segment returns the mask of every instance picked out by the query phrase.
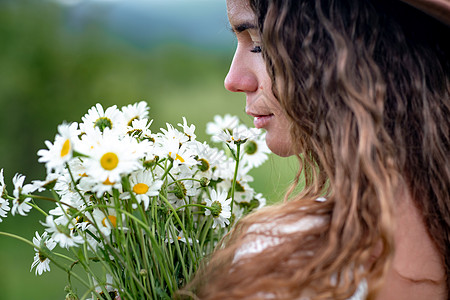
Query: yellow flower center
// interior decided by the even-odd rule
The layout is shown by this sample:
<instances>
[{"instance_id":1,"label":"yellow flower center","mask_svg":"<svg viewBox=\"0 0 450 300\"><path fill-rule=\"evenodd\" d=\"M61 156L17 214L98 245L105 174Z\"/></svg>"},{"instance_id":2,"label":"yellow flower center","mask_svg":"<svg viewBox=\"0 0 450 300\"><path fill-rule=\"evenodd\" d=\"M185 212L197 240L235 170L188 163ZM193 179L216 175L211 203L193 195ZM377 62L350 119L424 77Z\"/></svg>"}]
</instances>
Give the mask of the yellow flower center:
<instances>
[{"instance_id":1,"label":"yellow flower center","mask_svg":"<svg viewBox=\"0 0 450 300\"><path fill-rule=\"evenodd\" d=\"M102 183L105 185L114 185L115 183L110 181L109 178L109 177Z\"/></svg>"},{"instance_id":2,"label":"yellow flower center","mask_svg":"<svg viewBox=\"0 0 450 300\"><path fill-rule=\"evenodd\" d=\"M179 154L176 154L175 160L178 160L182 163L186 162L185 161ZM170 157L172 154L172 152L169 152Z\"/></svg>"},{"instance_id":3,"label":"yellow flower center","mask_svg":"<svg viewBox=\"0 0 450 300\"><path fill-rule=\"evenodd\" d=\"M110 152L106 153L101 157L100 162L101 166L106 170L110 171L116 168L119 162L118 156L114 153L113 152Z\"/></svg>"},{"instance_id":4,"label":"yellow flower center","mask_svg":"<svg viewBox=\"0 0 450 300\"><path fill-rule=\"evenodd\" d=\"M71 147L70 141L68 138L64 143L62 147L60 155L62 156L60 157L64 157L69 154Z\"/></svg>"},{"instance_id":5,"label":"yellow flower center","mask_svg":"<svg viewBox=\"0 0 450 300\"><path fill-rule=\"evenodd\" d=\"M110 219L109 220L113 226L114 227L116 228L117 226L117 218L115 216L111 215L108 216L102 219L102 225L105 227L107 227L106 222L107 222L106 219Z\"/></svg>"},{"instance_id":6,"label":"yellow flower center","mask_svg":"<svg viewBox=\"0 0 450 300\"><path fill-rule=\"evenodd\" d=\"M137 194L143 194L147 193L148 189L149 191L149 186L143 183L139 183L133 186L133 191Z\"/></svg>"}]
</instances>

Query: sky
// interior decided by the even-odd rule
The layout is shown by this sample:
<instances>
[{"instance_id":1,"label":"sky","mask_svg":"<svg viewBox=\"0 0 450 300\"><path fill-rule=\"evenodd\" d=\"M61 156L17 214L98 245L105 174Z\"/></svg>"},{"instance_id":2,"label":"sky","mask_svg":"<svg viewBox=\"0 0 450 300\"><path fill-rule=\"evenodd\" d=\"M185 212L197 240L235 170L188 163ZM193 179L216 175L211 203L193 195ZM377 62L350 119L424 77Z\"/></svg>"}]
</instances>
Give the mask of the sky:
<instances>
[{"instance_id":1,"label":"sky","mask_svg":"<svg viewBox=\"0 0 450 300\"><path fill-rule=\"evenodd\" d=\"M173 40L203 48L228 51L234 47L234 37L230 32L226 12L226 0L221 0L49 0L63 4L67 12L67 23L74 28L81 28L91 20L102 22L111 33L139 47L147 48L153 45Z\"/></svg>"}]
</instances>

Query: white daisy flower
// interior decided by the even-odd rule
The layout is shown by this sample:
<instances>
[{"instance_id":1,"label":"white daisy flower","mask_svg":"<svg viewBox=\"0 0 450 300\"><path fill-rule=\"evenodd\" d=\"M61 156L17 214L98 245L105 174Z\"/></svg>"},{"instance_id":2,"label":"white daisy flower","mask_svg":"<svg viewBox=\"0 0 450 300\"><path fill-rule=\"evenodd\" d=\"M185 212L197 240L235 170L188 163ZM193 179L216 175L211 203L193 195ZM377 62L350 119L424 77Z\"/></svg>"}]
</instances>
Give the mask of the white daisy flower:
<instances>
[{"instance_id":1,"label":"white daisy flower","mask_svg":"<svg viewBox=\"0 0 450 300\"><path fill-rule=\"evenodd\" d=\"M162 133L162 137L170 143L182 144L188 141L189 141L189 136L178 130L174 128L171 124L167 123L166 122L167 130L161 127L160 129Z\"/></svg>"},{"instance_id":2,"label":"white daisy flower","mask_svg":"<svg viewBox=\"0 0 450 300\"><path fill-rule=\"evenodd\" d=\"M243 146L244 154L241 161L242 161L243 166L250 168L250 169L258 167L265 162L268 158L268 154L271 153L265 142L265 134L261 134L254 138L248 139Z\"/></svg>"},{"instance_id":3,"label":"white daisy flower","mask_svg":"<svg viewBox=\"0 0 450 300\"><path fill-rule=\"evenodd\" d=\"M197 186L194 180L188 180L194 177L193 171L189 168L185 166L180 166L180 172L175 175L176 179L186 179L184 180L179 180L176 182L170 178L168 186L168 192L167 199L172 203L175 208L177 208L188 203L186 197L191 197L197 195Z\"/></svg>"},{"instance_id":4,"label":"white daisy flower","mask_svg":"<svg viewBox=\"0 0 450 300\"><path fill-rule=\"evenodd\" d=\"M219 141L225 142L229 144L234 144L243 143L246 141L250 138L254 138L257 134L257 132L255 128L248 128L248 127L244 125L240 125L240 126L233 128L232 131L223 131L217 134L216 137Z\"/></svg>"},{"instance_id":5,"label":"white daisy flower","mask_svg":"<svg viewBox=\"0 0 450 300\"><path fill-rule=\"evenodd\" d=\"M185 117L182 117L183 121L183 124L179 123L178 122L178 126L182 127L185 135L189 137L189 141L194 141L196 138L195 132L194 134L196 128L194 124L188 125Z\"/></svg>"},{"instance_id":6,"label":"white daisy flower","mask_svg":"<svg viewBox=\"0 0 450 300\"><path fill-rule=\"evenodd\" d=\"M255 192L253 188L248 183L253 181L253 177L245 173L245 170L239 168L236 180L234 196L234 201L239 203L243 202L248 203L254 198ZM232 187L232 182L233 178L228 177L228 178L223 177L224 180L218 183L217 187L222 190L230 191Z\"/></svg>"},{"instance_id":7,"label":"white daisy flower","mask_svg":"<svg viewBox=\"0 0 450 300\"><path fill-rule=\"evenodd\" d=\"M98 228L102 233L103 235L108 236L110 235L113 228L118 228L117 212L113 209L112 208L108 208L106 212L102 211L99 209L95 208L92 213L92 217L99 228Z\"/></svg>"},{"instance_id":8,"label":"white daisy flower","mask_svg":"<svg viewBox=\"0 0 450 300\"><path fill-rule=\"evenodd\" d=\"M227 158L218 165L216 167L214 171L213 177L220 178L226 180L231 180L234 178L235 166L236 162L233 158L229 157L230 158Z\"/></svg>"},{"instance_id":9,"label":"white daisy flower","mask_svg":"<svg viewBox=\"0 0 450 300\"><path fill-rule=\"evenodd\" d=\"M205 216L211 215L213 218L213 223L212 228L216 228L218 225L223 228L230 224L231 210L231 199L227 199L227 191L217 192L215 190L211 190L210 197L212 199L206 199L206 205L212 209L205 209Z\"/></svg>"},{"instance_id":10,"label":"white daisy flower","mask_svg":"<svg viewBox=\"0 0 450 300\"><path fill-rule=\"evenodd\" d=\"M143 101L141 101L141 102L124 106L121 109L123 114L123 118L125 123L127 126L131 126L134 120L141 120L146 118L148 117L149 109L147 102Z\"/></svg>"},{"instance_id":11,"label":"white daisy flower","mask_svg":"<svg viewBox=\"0 0 450 300\"><path fill-rule=\"evenodd\" d=\"M1 199L4 195L6 190L6 186L4 182L3 167L0 171L0 197Z\"/></svg>"},{"instance_id":12,"label":"white daisy flower","mask_svg":"<svg viewBox=\"0 0 450 300\"><path fill-rule=\"evenodd\" d=\"M121 299L119 294L118 289L114 288L113 285L113 278L110 274L106 274L106 281L104 284L100 284L104 285L105 289L109 295L110 298L114 300L119 300ZM95 287L95 292L100 295L101 299L107 299L107 297L105 296L103 291L98 282L92 276L93 283ZM93 293L91 300L98 300L99 298L95 295Z\"/></svg>"},{"instance_id":13,"label":"white daisy flower","mask_svg":"<svg viewBox=\"0 0 450 300\"><path fill-rule=\"evenodd\" d=\"M120 193L122 190L122 186L120 181L111 182L108 177L105 181L101 182L98 182L95 178L89 177L82 177L78 185L78 188L82 191L88 193L93 193L98 197L96 198L100 198L106 193L112 195L113 191L113 189L119 190Z\"/></svg>"},{"instance_id":14,"label":"white daisy flower","mask_svg":"<svg viewBox=\"0 0 450 300\"><path fill-rule=\"evenodd\" d=\"M5 193L6 187L5 183L4 182L3 169L1 169L0 172L0 222L2 222L2 218L6 218L8 210L9 212L10 210L10 205L8 200L3 198Z\"/></svg>"},{"instance_id":15,"label":"white daisy flower","mask_svg":"<svg viewBox=\"0 0 450 300\"><path fill-rule=\"evenodd\" d=\"M233 203L233 210L231 219L233 222L233 224L236 224L237 221L243 217L244 213L244 208L240 207L237 203Z\"/></svg>"},{"instance_id":16,"label":"white daisy flower","mask_svg":"<svg viewBox=\"0 0 450 300\"><path fill-rule=\"evenodd\" d=\"M0 222L2 222L2 218L6 218L7 216L7 212L10 211L9 203L6 199L0 198Z\"/></svg>"},{"instance_id":17,"label":"white daisy flower","mask_svg":"<svg viewBox=\"0 0 450 300\"><path fill-rule=\"evenodd\" d=\"M23 185L26 176L20 174L16 174L13 178L14 189L13 194L15 199L11 201L13 205L11 211L13 217L17 213L25 217L29 211L33 208L27 203L31 201L32 198L24 196L31 193L35 191L36 189L32 184L28 184L24 186Z\"/></svg>"},{"instance_id":18,"label":"white daisy flower","mask_svg":"<svg viewBox=\"0 0 450 300\"><path fill-rule=\"evenodd\" d=\"M257 208L255 209L259 209L265 206L266 206L266 202L267 202L266 198L264 198L262 193L258 193L253 197L257 200L259 204Z\"/></svg>"},{"instance_id":19,"label":"white daisy flower","mask_svg":"<svg viewBox=\"0 0 450 300\"><path fill-rule=\"evenodd\" d=\"M35 252L34 260L31 266L30 272L36 266L35 275L42 275L43 272L50 271L50 259L42 252L36 248L34 248ZM50 238L46 236L49 234L46 232L44 232L41 237L36 230L34 238L33 236L33 241L34 245L40 248L44 247L51 251L55 248L56 244L57 243Z\"/></svg>"},{"instance_id":20,"label":"white daisy flower","mask_svg":"<svg viewBox=\"0 0 450 300\"><path fill-rule=\"evenodd\" d=\"M238 203L250 203L250 201L254 198L255 192L253 188L246 182L237 180L236 182L235 189L234 200Z\"/></svg>"},{"instance_id":21,"label":"white daisy flower","mask_svg":"<svg viewBox=\"0 0 450 300\"><path fill-rule=\"evenodd\" d=\"M84 129L84 130L80 140L78 143L78 152L79 152L88 156L91 151L99 146L100 142L102 139L103 134L98 127L88 127Z\"/></svg>"},{"instance_id":22,"label":"white daisy flower","mask_svg":"<svg viewBox=\"0 0 450 300\"><path fill-rule=\"evenodd\" d=\"M86 174L98 182L106 182L107 180L112 183L120 182L122 175L128 174L143 167L140 161L144 154L143 150L146 144L137 142L136 140L128 136L125 136L121 139L115 134L108 130L105 130L98 146L91 150L90 157L85 158Z\"/></svg>"},{"instance_id":23,"label":"white daisy flower","mask_svg":"<svg viewBox=\"0 0 450 300\"><path fill-rule=\"evenodd\" d=\"M158 195L162 185L164 181L158 180L154 180L152 172L143 170L131 174L130 179L131 188L133 192L138 203L144 203L144 209L147 210L149 205L150 198L149 197Z\"/></svg>"},{"instance_id":24,"label":"white daisy flower","mask_svg":"<svg viewBox=\"0 0 450 300\"><path fill-rule=\"evenodd\" d=\"M78 128L78 123L69 124L64 123L58 126L58 132L55 137L55 140L53 144L49 141L44 141L48 149L41 149L36 153L41 157L37 160L42 163L45 163L48 173L50 173L54 170L59 173L64 169L64 165L73 157L74 145L78 139L80 132Z\"/></svg>"},{"instance_id":25,"label":"white daisy flower","mask_svg":"<svg viewBox=\"0 0 450 300\"><path fill-rule=\"evenodd\" d=\"M204 177L209 179L218 180L217 173L214 171L223 163L227 161L227 158L224 151L220 150L211 147L206 143L201 143L197 142L195 145L196 151L198 157L197 160L199 162L197 166L198 170L196 174L196 178Z\"/></svg>"},{"instance_id":26,"label":"white daisy flower","mask_svg":"<svg viewBox=\"0 0 450 300\"><path fill-rule=\"evenodd\" d=\"M70 175L68 172L64 172L61 176L59 176L57 180L53 189L60 197L61 202L66 203L72 205L77 202L81 202L82 204L82 199L80 195L75 188L75 184L72 180ZM75 180L79 180L77 179L81 177L74 175L75 171L73 174Z\"/></svg>"},{"instance_id":27,"label":"white daisy flower","mask_svg":"<svg viewBox=\"0 0 450 300\"><path fill-rule=\"evenodd\" d=\"M61 248L67 248L77 246L80 244L84 243L84 238L78 235L75 235L72 229L74 228L74 224L70 222L66 224L57 224L54 220L52 215L48 215L45 222L41 222L42 225L46 227L46 231L51 234L52 234L51 238L57 243L58 243Z\"/></svg>"},{"instance_id":28,"label":"white daisy flower","mask_svg":"<svg viewBox=\"0 0 450 300\"><path fill-rule=\"evenodd\" d=\"M127 126L127 134L134 137L149 140L153 142L154 142L154 139L150 129L149 129L153 121L154 120L142 119L135 119L134 121L133 119L131 126Z\"/></svg>"},{"instance_id":29,"label":"white daisy flower","mask_svg":"<svg viewBox=\"0 0 450 300\"><path fill-rule=\"evenodd\" d=\"M46 179L43 181L39 180L35 180L31 183L35 189L36 190L39 192L41 192L48 188L53 188L55 185L60 175L56 173L48 173Z\"/></svg>"},{"instance_id":30,"label":"white daisy flower","mask_svg":"<svg viewBox=\"0 0 450 300\"><path fill-rule=\"evenodd\" d=\"M214 121L212 122L207 123L207 127L206 130L207 134L212 136L211 139L215 142L220 142L220 140L215 136L222 132L232 132L233 128L236 128L239 124L239 120L237 116L232 116L228 114L224 115L223 117L219 115L214 116Z\"/></svg>"},{"instance_id":31,"label":"white daisy flower","mask_svg":"<svg viewBox=\"0 0 450 300\"><path fill-rule=\"evenodd\" d=\"M184 236L184 232L182 230L178 230L174 228L171 231L169 238L165 239L166 244L168 242L172 244L173 242L174 244L175 239L180 242L192 244L193 243L193 239L191 238L187 238ZM198 244L198 242L200 241L196 240Z\"/></svg>"},{"instance_id":32,"label":"white daisy flower","mask_svg":"<svg viewBox=\"0 0 450 300\"><path fill-rule=\"evenodd\" d=\"M184 144L180 145L177 140L167 140L165 144L165 149L167 152L169 157L173 158L173 167L176 168L181 164L188 166L193 166L198 164L198 161L195 159L196 153L189 148L188 144Z\"/></svg>"},{"instance_id":33,"label":"white daisy flower","mask_svg":"<svg viewBox=\"0 0 450 300\"><path fill-rule=\"evenodd\" d=\"M82 117L83 123L80 124L80 128L82 132L86 132L90 128L96 127L102 132L107 128L115 131L120 129L126 126L126 124L122 112L118 109L116 105L107 108L105 112L101 104L97 103L95 106L89 109L87 114Z\"/></svg>"}]
</instances>

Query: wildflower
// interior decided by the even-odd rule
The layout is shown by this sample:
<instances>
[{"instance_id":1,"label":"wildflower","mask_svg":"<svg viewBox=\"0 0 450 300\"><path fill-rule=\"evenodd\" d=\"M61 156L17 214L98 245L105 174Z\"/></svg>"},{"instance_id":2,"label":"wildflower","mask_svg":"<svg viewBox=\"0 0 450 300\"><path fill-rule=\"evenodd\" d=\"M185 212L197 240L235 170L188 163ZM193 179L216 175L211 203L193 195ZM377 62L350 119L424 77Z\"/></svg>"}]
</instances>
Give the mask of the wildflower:
<instances>
[{"instance_id":1,"label":"wildflower","mask_svg":"<svg viewBox=\"0 0 450 300\"><path fill-rule=\"evenodd\" d=\"M194 141L196 138L196 136L194 132L196 127L192 123L189 127L188 125L185 117L183 117L183 124L178 123L178 126L182 127L185 135L189 137L189 141Z\"/></svg>"},{"instance_id":2,"label":"wildflower","mask_svg":"<svg viewBox=\"0 0 450 300\"><path fill-rule=\"evenodd\" d=\"M167 129L161 128L160 129L163 134L162 137L169 142L174 142L174 144L182 144L188 141L189 141L189 136L181 132L176 129L170 124L166 123Z\"/></svg>"},{"instance_id":3,"label":"wildflower","mask_svg":"<svg viewBox=\"0 0 450 300\"><path fill-rule=\"evenodd\" d=\"M182 230L178 230L174 228L173 228L170 233L171 237L170 235L169 238L165 239L165 242L174 243L175 239L180 242L192 244L193 243L193 239L189 237L187 239L184 235L184 233ZM197 242L198 244L198 240L196 240Z\"/></svg>"},{"instance_id":4,"label":"wildflower","mask_svg":"<svg viewBox=\"0 0 450 300\"><path fill-rule=\"evenodd\" d=\"M102 132L107 128L114 131L119 130L125 126L125 120L123 119L123 115L120 110L118 110L116 105L110 107L104 110L101 104L97 103L95 106L89 109L87 114L82 117L83 123L80 124L80 129L84 132L90 128L98 128Z\"/></svg>"},{"instance_id":5,"label":"wildflower","mask_svg":"<svg viewBox=\"0 0 450 300\"><path fill-rule=\"evenodd\" d=\"M103 211L98 209L94 209L92 213L92 216L96 225L97 225L99 230L106 236L109 236L114 228L119 228L117 227L121 224L118 224L118 217L117 212L113 209L109 208L105 211Z\"/></svg>"},{"instance_id":6,"label":"wildflower","mask_svg":"<svg viewBox=\"0 0 450 300\"><path fill-rule=\"evenodd\" d=\"M75 187L75 183L73 182L69 173L68 172L64 172L63 174L59 176L57 180L53 189L54 189L56 193L60 196L60 201L63 203L68 203L72 205L73 207L73 203L77 202L82 200L80 195L77 191ZM74 175L74 179L77 180L79 176L75 177L75 173Z\"/></svg>"},{"instance_id":7,"label":"wildflower","mask_svg":"<svg viewBox=\"0 0 450 300\"><path fill-rule=\"evenodd\" d=\"M138 203L144 203L144 209L147 210L149 203L150 199L149 197L158 195L162 185L164 181L158 180L154 180L151 172L142 170L132 174L130 177L131 188L133 192Z\"/></svg>"},{"instance_id":8,"label":"wildflower","mask_svg":"<svg viewBox=\"0 0 450 300\"><path fill-rule=\"evenodd\" d=\"M2 218L4 218L7 216L7 212L10 211L9 202L8 200L3 198L5 193L6 187L5 183L4 182L3 169L1 169L0 172L0 222L2 222Z\"/></svg>"},{"instance_id":9,"label":"wildflower","mask_svg":"<svg viewBox=\"0 0 450 300\"><path fill-rule=\"evenodd\" d=\"M134 121L133 119L131 126L127 126L127 134L136 138L145 139L154 142L154 137L153 139L151 131L149 128L154 120L142 119L135 119Z\"/></svg>"},{"instance_id":10,"label":"wildflower","mask_svg":"<svg viewBox=\"0 0 450 300\"><path fill-rule=\"evenodd\" d=\"M52 238L47 237L48 233L44 232L41 237L36 231L35 233L35 237L33 237L33 242L35 246L41 248L41 250L34 248L36 252L34 258L30 271L36 266L35 275L42 275L42 273L46 271L50 271L50 266L49 268L50 260L45 252L50 251L54 249L57 243L51 239Z\"/></svg>"},{"instance_id":11,"label":"wildflower","mask_svg":"<svg viewBox=\"0 0 450 300\"><path fill-rule=\"evenodd\" d=\"M118 289L114 288L113 285L113 279L111 275L110 274L106 274L106 282L103 284L106 291L111 299L116 300L120 299L120 295L119 294ZM95 292L102 298L99 298L93 295L92 300L108 299L107 298L107 297L108 296L104 295L104 292L100 285L95 279L96 278L92 278L94 286L95 286Z\"/></svg>"},{"instance_id":12,"label":"wildflower","mask_svg":"<svg viewBox=\"0 0 450 300\"><path fill-rule=\"evenodd\" d=\"M207 123L207 128L206 130L207 134L211 135L214 142L220 142L220 140L216 136L222 132L232 132L233 128L236 128L239 124L239 120L236 116L232 116L228 114L227 114L223 117L222 117L218 115L214 116L214 122L211 122Z\"/></svg>"},{"instance_id":13,"label":"wildflower","mask_svg":"<svg viewBox=\"0 0 450 300\"><path fill-rule=\"evenodd\" d=\"M14 216L16 212L25 217L29 211L33 208L27 203L31 201L31 198L26 195L34 192L36 188L32 184L28 184L24 186L23 185L26 176L20 174L16 174L13 178L13 183L15 188L13 192L14 199L12 202L13 205L11 211L12 215Z\"/></svg>"},{"instance_id":14,"label":"wildflower","mask_svg":"<svg viewBox=\"0 0 450 300\"><path fill-rule=\"evenodd\" d=\"M233 128L232 131L223 131L217 134L216 138L221 141L234 145L246 143L247 139L255 137L257 133L256 129L254 128L249 129L248 127L244 125L240 125L240 126Z\"/></svg>"},{"instance_id":15,"label":"wildflower","mask_svg":"<svg viewBox=\"0 0 450 300\"><path fill-rule=\"evenodd\" d=\"M55 186L60 175L56 173L49 173L44 181L39 180L35 180L31 183L34 188L39 192L41 192L47 189L48 190L53 189Z\"/></svg>"},{"instance_id":16,"label":"wildflower","mask_svg":"<svg viewBox=\"0 0 450 300\"><path fill-rule=\"evenodd\" d=\"M168 193L167 198L172 204L176 208L181 206L187 204L186 197L193 196L197 195L197 189L198 185L196 185L194 180L189 179L194 177L194 171L190 168L183 165L179 167L179 171L175 177L180 179L178 180L169 179L168 189Z\"/></svg>"},{"instance_id":17,"label":"wildflower","mask_svg":"<svg viewBox=\"0 0 450 300\"><path fill-rule=\"evenodd\" d=\"M258 205L257 209L259 209L265 206L267 201L266 198L264 198L262 193L257 193L254 197L254 199L258 201Z\"/></svg>"},{"instance_id":18,"label":"wildflower","mask_svg":"<svg viewBox=\"0 0 450 300\"><path fill-rule=\"evenodd\" d=\"M122 175L127 174L142 167L139 160L144 154L142 149L144 145L138 144L136 140L130 137L126 136L121 139L116 134L106 129L103 135L99 142L98 146L92 149L90 156L85 159L86 174L98 182L103 182L108 181L113 183L120 182Z\"/></svg>"},{"instance_id":19,"label":"wildflower","mask_svg":"<svg viewBox=\"0 0 450 300\"><path fill-rule=\"evenodd\" d=\"M211 215L214 221L212 227L212 228L216 228L218 225L223 228L230 224L231 210L231 199L227 199L227 192L223 191L219 193L214 190L211 190L210 199L206 199L206 205L211 208L205 210L205 216Z\"/></svg>"},{"instance_id":20,"label":"wildflower","mask_svg":"<svg viewBox=\"0 0 450 300\"><path fill-rule=\"evenodd\" d=\"M6 200L2 198L0 198L0 222L2 222L2 218L6 218L8 210L9 211L10 211L9 202Z\"/></svg>"},{"instance_id":21,"label":"wildflower","mask_svg":"<svg viewBox=\"0 0 450 300\"><path fill-rule=\"evenodd\" d=\"M40 157L38 161L46 164L47 172L50 173L54 170L59 173L63 170L65 164L73 157L74 145L74 141L78 139L78 135L80 134L77 123L67 124L64 123L58 126L58 133L55 137L55 140L53 144L49 141L44 141L48 149L40 149L37 153Z\"/></svg>"},{"instance_id":22,"label":"wildflower","mask_svg":"<svg viewBox=\"0 0 450 300\"><path fill-rule=\"evenodd\" d=\"M1 169L0 172L0 198L3 198L6 191L6 186L4 182L3 169Z\"/></svg>"},{"instance_id":23,"label":"wildflower","mask_svg":"<svg viewBox=\"0 0 450 300\"><path fill-rule=\"evenodd\" d=\"M131 126L134 121L137 120L142 120L146 118L147 118L149 109L146 102L145 101L141 101L141 102L130 105L124 106L120 109L122 110L123 116L124 121L127 126Z\"/></svg>"},{"instance_id":24,"label":"wildflower","mask_svg":"<svg viewBox=\"0 0 450 300\"><path fill-rule=\"evenodd\" d=\"M166 144L166 149L168 153L169 157L173 159L173 164L174 168L176 168L181 164L189 166L193 166L198 164L197 160L195 158L196 154L191 150L187 144L182 144L180 148L179 144L177 140L167 140L165 146Z\"/></svg>"},{"instance_id":25,"label":"wildflower","mask_svg":"<svg viewBox=\"0 0 450 300\"><path fill-rule=\"evenodd\" d=\"M61 248L67 248L75 246L84 242L84 239L78 235L74 235L73 229L74 225L72 222L57 224L54 220L52 215L48 215L45 222L40 223L45 226L48 233L52 234L51 238L57 243L58 243Z\"/></svg>"},{"instance_id":26,"label":"wildflower","mask_svg":"<svg viewBox=\"0 0 450 300\"><path fill-rule=\"evenodd\" d=\"M87 193L92 193L98 197L96 198L101 198L106 193L112 195L114 189L121 191L122 189L121 181L111 181L108 176L105 181L101 182L94 178L90 177L82 177L78 186L79 189Z\"/></svg>"},{"instance_id":27,"label":"wildflower","mask_svg":"<svg viewBox=\"0 0 450 300\"><path fill-rule=\"evenodd\" d=\"M265 134L260 134L255 138L250 138L246 141L244 145L243 144L244 154L242 160L243 166L251 168L259 167L262 164L268 159L268 154L270 151L265 142Z\"/></svg>"},{"instance_id":28,"label":"wildflower","mask_svg":"<svg viewBox=\"0 0 450 300\"><path fill-rule=\"evenodd\" d=\"M199 171L196 175L197 179L204 177L211 179L217 180L218 178L216 172L214 172L220 165L226 161L226 157L224 152L217 149L211 147L205 143L201 143L197 142L195 145L197 155L197 159L198 163L197 167Z\"/></svg>"}]
</instances>

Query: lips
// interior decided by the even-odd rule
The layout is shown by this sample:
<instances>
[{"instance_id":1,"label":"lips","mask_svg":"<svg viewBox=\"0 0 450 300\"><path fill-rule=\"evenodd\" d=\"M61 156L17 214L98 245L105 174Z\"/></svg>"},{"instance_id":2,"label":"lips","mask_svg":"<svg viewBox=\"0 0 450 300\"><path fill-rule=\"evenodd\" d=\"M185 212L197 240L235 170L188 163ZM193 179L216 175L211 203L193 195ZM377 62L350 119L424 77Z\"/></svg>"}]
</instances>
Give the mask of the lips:
<instances>
[{"instance_id":1,"label":"lips","mask_svg":"<svg viewBox=\"0 0 450 300\"><path fill-rule=\"evenodd\" d=\"M274 116L274 115L270 113L264 114L259 114L248 111L246 113L251 116L254 117L254 126L257 128L264 128L268 126L268 124L270 121Z\"/></svg>"}]
</instances>

